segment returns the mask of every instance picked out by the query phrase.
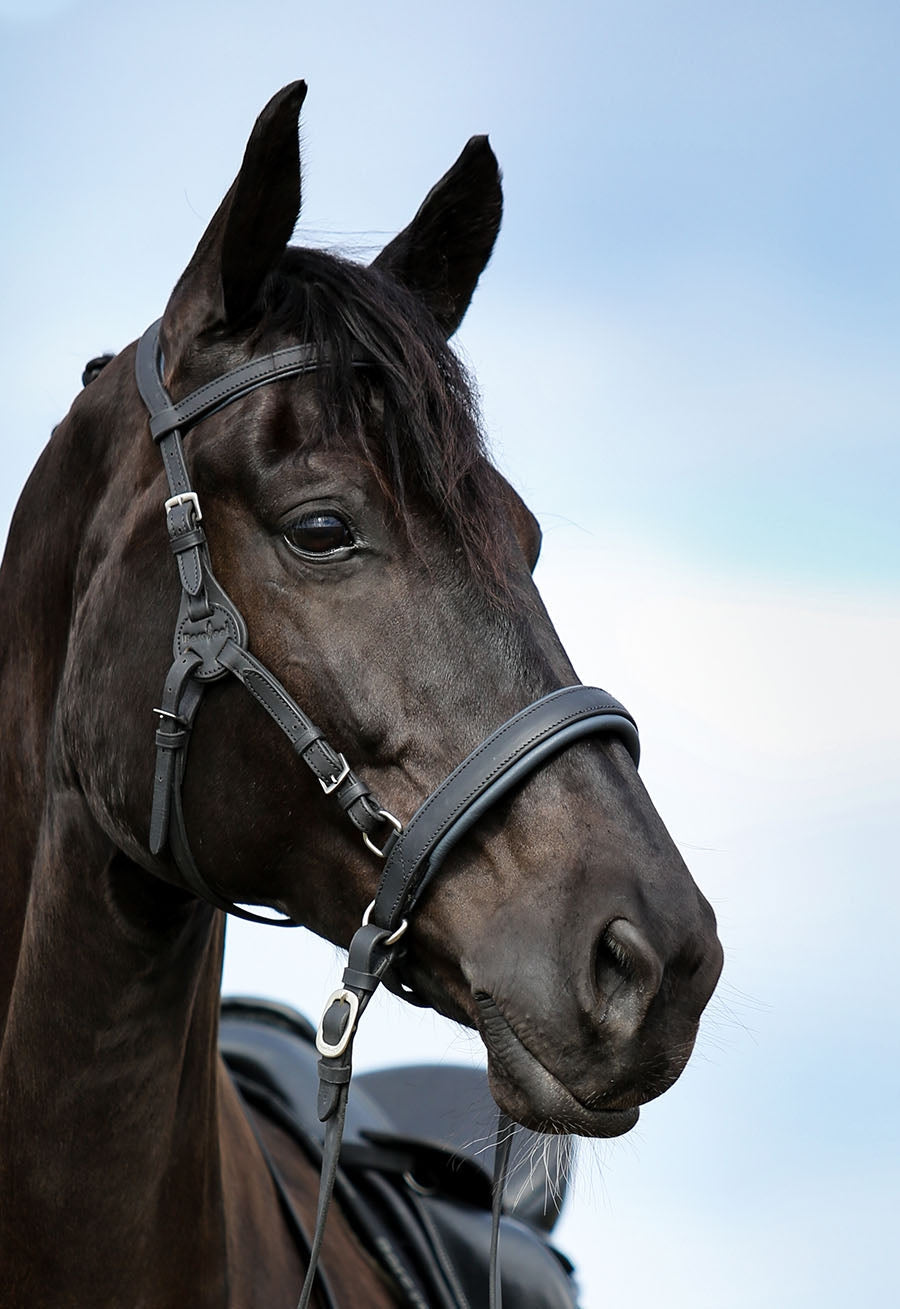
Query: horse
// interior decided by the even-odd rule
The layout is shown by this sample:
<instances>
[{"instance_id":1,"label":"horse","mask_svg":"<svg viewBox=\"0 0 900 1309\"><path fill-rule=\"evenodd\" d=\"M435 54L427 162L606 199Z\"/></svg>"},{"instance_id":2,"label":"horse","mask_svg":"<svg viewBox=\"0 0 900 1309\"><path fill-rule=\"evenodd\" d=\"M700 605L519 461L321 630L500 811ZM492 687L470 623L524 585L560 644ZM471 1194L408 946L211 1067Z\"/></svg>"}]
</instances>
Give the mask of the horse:
<instances>
[{"instance_id":1,"label":"horse","mask_svg":"<svg viewBox=\"0 0 900 1309\"><path fill-rule=\"evenodd\" d=\"M643 1104L667 1089L684 1068L723 961L713 916L639 780L631 718L614 700L580 685L533 585L541 529L525 504L489 460L469 380L449 345L494 247L502 212L500 173L487 137L473 137L409 223L368 266L290 243L301 205L298 120L307 87L296 81L276 94L256 121L240 169L150 335L127 348L96 370L41 454L14 513L0 575L0 800L3 823L0 941L0 1298L5 1306L243 1309L294 1305L306 1270L264 1157L272 1158L302 1226L315 1227L318 1171L278 1122L244 1107L217 1053L220 976L227 911L303 924L341 947L367 937L319 1034L323 1065L338 1067L353 996L365 1003L372 977L481 1034L493 1098L508 1118L538 1132L609 1138L631 1129ZM398 1284L376 1267L338 1203L328 1217L321 1258L335 1305L385 1309L405 1302ZM429 868L401 842L436 812L460 811L475 799ZM491 761L511 739L502 786ZM430 859L450 819L426 831Z\"/></svg>"}]
</instances>

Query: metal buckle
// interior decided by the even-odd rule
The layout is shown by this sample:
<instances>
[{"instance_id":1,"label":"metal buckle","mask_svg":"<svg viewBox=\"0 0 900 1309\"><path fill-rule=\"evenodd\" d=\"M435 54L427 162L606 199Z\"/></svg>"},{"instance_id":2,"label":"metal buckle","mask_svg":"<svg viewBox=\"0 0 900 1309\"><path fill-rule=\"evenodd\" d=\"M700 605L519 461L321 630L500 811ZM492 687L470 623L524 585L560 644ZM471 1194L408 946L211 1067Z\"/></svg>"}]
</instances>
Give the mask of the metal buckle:
<instances>
[{"instance_id":1,"label":"metal buckle","mask_svg":"<svg viewBox=\"0 0 900 1309\"><path fill-rule=\"evenodd\" d=\"M400 927L395 932L382 942L382 946L390 946L396 943L403 935L408 927L408 919L403 919ZM366 926L369 924L371 912L376 902L374 898L371 903L367 906L362 919L362 926Z\"/></svg>"},{"instance_id":2,"label":"metal buckle","mask_svg":"<svg viewBox=\"0 0 900 1309\"><path fill-rule=\"evenodd\" d=\"M319 1053L325 1058L335 1058L343 1054L349 1044L355 1028L359 1012L359 998L355 993L342 987L333 992L326 1001L317 1031L315 1044ZM349 1004L350 1014L340 1040L334 1044L329 1043L324 1036L323 1026L326 1015L335 1001Z\"/></svg>"},{"instance_id":3,"label":"metal buckle","mask_svg":"<svg viewBox=\"0 0 900 1309\"><path fill-rule=\"evenodd\" d=\"M403 826L399 819L383 808L377 809L377 817L389 823L393 827L394 831L397 835L401 834L403 830ZM370 838L366 832L361 832L362 839L367 848L377 857L382 859L386 857L387 841L383 848L379 849Z\"/></svg>"},{"instance_id":4,"label":"metal buckle","mask_svg":"<svg viewBox=\"0 0 900 1309\"><path fill-rule=\"evenodd\" d=\"M175 507L188 503L192 504L194 511L196 522L202 521L202 514L197 493L192 490L174 496L165 501L164 509L167 514Z\"/></svg>"},{"instance_id":5,"label":"metal buckle","mask_svg":"<svg viewBox=\"0 0 900 1309\"><path fill-rule=\"evenodd\" d=\"M329 779L318 778L319 783L326 795L333 793L342 783L350 773L350 767L343 753L337 752L337 759L341 766L340 771L334 775Z\"/></svg>"}]
</instances>

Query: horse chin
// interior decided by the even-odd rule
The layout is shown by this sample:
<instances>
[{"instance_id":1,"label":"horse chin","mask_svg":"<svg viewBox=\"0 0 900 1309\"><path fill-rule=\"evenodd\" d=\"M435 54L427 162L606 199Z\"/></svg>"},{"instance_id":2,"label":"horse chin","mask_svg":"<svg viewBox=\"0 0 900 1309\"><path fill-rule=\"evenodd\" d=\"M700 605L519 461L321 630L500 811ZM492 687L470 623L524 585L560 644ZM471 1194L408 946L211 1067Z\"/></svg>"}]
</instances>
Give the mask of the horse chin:
<instances>
[{"instance_id":1,"label":"horse chin","mask_svg":"<svg viewBox=\"0 0 900 1309\"><path fill-rule=\"evenodd\" d=\"M610 1138L626 1134L639 1120L639 1108L601 1109L584 1104L527 1047L501 1013L490 996L480 995L477 1000L481 1017L479 1028L488 1053L488 1071L491 1093L502 1110L517 1122L536 1132L558 1134L570 1133L586 1137Z\"/></svg>"},{"instance_id":2,"label":"horse chin","mask_svg":"<svg viewBox=\"0 0 900 1309\"><path fill-rule=\"evenodd\" d=\"M488 1053L488 1073L491 1092L498 1106L512 1119L533 1131L546 1134L574 1134L586 1137L609 1138L623 1135L634 1127L639 1117L639 1108L597 1109L584 1104L529 1050L503 1015L490 994L474 992L475 1014L469 1012L473 993L455 995L418 969L409 970L397 970L385 977L386 985L397 995L415 1005L430 1007L452 1020L477 1029Z\"/></svg>"}]
</instances>

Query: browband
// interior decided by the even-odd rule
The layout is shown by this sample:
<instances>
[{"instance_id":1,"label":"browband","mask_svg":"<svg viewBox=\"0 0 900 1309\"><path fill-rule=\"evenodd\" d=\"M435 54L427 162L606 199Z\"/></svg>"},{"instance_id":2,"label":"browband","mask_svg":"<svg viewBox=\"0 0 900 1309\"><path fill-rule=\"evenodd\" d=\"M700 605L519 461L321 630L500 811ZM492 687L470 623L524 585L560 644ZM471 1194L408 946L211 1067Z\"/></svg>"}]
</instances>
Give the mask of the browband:
<instances>
[{"instance_id":1,"label":"browband","mask_svg":"<svg viewBox=\"0 0 900 1309\"><path fill-rule=\"evenodd\" d=\"M326 346L319 353L311 343L287 347L268 354L257 356L198 388L176 404L171 401L161 379L159 365L159 342L160 318L140 338L136 362L136 378L139 390L150 413L150 430L156 443L175 428L185 432L200 420L260 386L278 378L311 372L330 362L331 355ZM370 366L375 360L360 347L355 347L352 360L355 366Z\"/></svg>"}]
</instances>

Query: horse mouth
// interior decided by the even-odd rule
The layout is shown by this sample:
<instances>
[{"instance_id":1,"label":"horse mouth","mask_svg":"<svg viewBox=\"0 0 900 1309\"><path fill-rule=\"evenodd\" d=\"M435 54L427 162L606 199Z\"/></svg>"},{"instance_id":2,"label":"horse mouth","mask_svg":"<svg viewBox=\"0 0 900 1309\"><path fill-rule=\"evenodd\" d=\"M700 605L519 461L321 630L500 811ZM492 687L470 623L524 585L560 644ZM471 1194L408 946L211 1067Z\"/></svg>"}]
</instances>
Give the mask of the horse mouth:
<instances>
[{"instance_id":1,"label":"horse mouth","mask_svg":"<svg viewBox=\"0 0 900 1309\"><path fill-rule=\"evenodd\" d=\"M506 1113L527 1128L542 1133L571 1133L593 1138L610 1138L622 1135L634 1127L639 1117L639 1108L602 1109L591 1107L576 1097L564 1084L528 1047L502 1012L493 996L485 992L476 992L474 996L478 1010L478 1026L489 1056L488 1072L492 1095Z\"/></svg>"}]
</instances>

